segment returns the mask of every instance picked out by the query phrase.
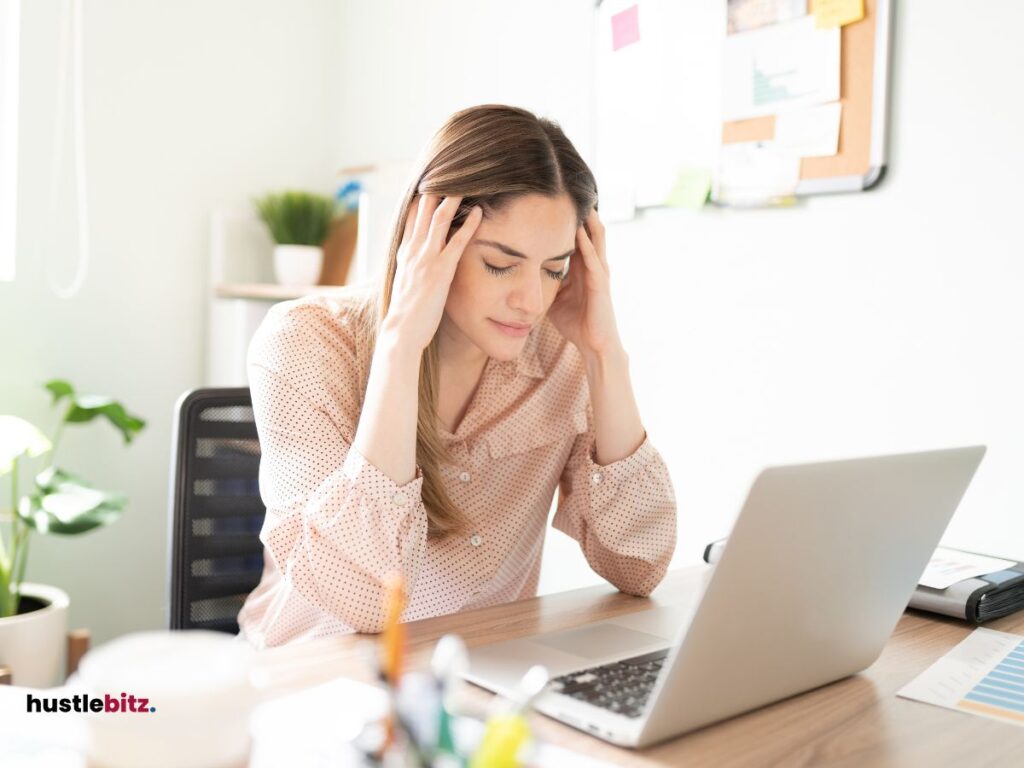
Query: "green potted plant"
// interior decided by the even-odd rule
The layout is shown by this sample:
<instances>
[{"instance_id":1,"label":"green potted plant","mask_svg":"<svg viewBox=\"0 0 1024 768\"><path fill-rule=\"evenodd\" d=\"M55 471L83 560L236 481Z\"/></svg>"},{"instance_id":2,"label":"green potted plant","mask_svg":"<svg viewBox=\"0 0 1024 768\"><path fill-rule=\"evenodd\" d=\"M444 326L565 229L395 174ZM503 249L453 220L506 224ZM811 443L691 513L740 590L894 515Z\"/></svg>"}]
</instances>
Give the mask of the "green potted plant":
<instances>
[{"instance_id":1,"label":"green potted plant","mask_svg":"<svg viewBox=\"0 0 1024 768\"><path fill-rule=\"evenodd\" d=\"M43 385L51 393L53 406L68 402L51 440L32 423L12 415L0 415L0 478L8 481L10 508L0 500L0 664L12 669L15 684L44 688L61 683L69 596L57 587L24 582L31 531L43 534L77 535L117 520L127 500L121 495L100 490L55 464L55 455L63 429L69 425L85 424L101 417L115 427L129 444L146 423L127 412L124 406L108 397L77 394L70 382L54 379ZM36 463L32 482L22 491L21 475L31 470Z\"/></svg>"},{"instance_id":2,"label":"green potted plant","mask_svg":"<svg viewBox=\"0 0 1024 768\"><path fill-rule=\"evenodd\" d=\"M274 269L276 278L281 285L313 285L317 283L321 273L323 261L322 244L328 235L334 213L334 200L329 197L301 191L287 191L277 194L269 194L253 202L259 215L267 226L276 244L274 251Z\"/></svg>"}]
</instances>

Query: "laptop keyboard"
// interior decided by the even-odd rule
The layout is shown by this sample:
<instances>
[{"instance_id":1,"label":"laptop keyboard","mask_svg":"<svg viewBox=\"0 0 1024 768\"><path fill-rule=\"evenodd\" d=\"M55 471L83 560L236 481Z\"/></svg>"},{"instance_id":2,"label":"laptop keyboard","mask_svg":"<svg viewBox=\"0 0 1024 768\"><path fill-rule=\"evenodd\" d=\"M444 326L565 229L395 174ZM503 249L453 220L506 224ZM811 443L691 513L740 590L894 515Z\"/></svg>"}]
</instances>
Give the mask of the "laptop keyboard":
<instances>
[{"instance_id":1,"label":"laptop keyboard","mask_svg":"<svg viewBox=\"0 0 1024 768\"><path fill-rule=\"evenodd\" d=\"M659 651L600 666L579 671L556 678L551 683L551 690L631 718L639 717L659 675L668 653L668 649Z\"/></svg>"}]
</instances>

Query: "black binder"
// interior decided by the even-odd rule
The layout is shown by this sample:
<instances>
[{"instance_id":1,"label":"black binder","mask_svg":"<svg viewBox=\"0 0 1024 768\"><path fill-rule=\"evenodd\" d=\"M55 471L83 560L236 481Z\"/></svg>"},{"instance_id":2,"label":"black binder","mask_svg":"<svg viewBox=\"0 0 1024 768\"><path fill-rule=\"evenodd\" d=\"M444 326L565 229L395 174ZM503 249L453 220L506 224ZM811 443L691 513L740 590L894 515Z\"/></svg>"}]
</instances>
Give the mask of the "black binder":
<instances>
[{"instance_id":1,"label":"black binder","mask_svg":"<svg viewBox=\"0 0 1024 768\"><path fill-rule=\"evenodd\" d=\"M978 625L1010 614L1024 608L1024 562L1018 562L1008 568L979 576L962 580L944 589L937 589L918 585L909 603L910 608L951 616ZM721 539L710 544L705 548L703 558L709 564L716 563L724 550L727 539Z\"/></svg>"}]
</instances>

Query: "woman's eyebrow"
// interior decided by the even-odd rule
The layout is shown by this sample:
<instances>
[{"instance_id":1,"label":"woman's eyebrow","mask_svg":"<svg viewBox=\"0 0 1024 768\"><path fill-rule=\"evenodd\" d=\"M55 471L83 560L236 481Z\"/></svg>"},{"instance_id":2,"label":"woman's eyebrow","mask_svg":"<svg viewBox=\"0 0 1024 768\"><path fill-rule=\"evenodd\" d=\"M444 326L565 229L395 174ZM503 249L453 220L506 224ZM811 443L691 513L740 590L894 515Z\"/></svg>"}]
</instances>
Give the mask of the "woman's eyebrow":
<instances>
[{"instance_id":1,"label":"woman's eyebrow","mask_svg":"<svg viewBox=\"0 0 1024 768\"><path fill-rule=\"evenodd\" d=\"M503 252L507 255L523 259L528 259L526 255L504 244L495 241L485 240L475 240L476 245L483 245L495 248ZM547 261L564 260L574 253L576 249L572 249L563 254L544 260Z\"/></svg>"}]
</instances>

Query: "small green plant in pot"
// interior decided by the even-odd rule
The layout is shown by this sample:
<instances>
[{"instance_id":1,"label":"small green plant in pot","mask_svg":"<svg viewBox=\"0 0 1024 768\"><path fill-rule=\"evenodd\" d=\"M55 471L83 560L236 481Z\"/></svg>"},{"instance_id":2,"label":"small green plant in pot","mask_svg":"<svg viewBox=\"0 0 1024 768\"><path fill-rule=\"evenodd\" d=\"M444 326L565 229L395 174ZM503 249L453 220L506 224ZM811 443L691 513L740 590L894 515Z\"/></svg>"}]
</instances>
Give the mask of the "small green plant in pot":
<instances>
[{"instance_id":1,"label":"small green plant in pot","mask_svg":"<svg viewBox=\"0 0 1024 768\"><path fill-rule=\"evenodd\" d=\"M274 251L274 268L276 278L281 285L313 285L318 282L322 268L323 256L322 244L328 235L335 212L335 201L329 197L301 191L288 191L276 194L269 194L254 201L259 216L267 226L276 244Z\"/></svg>"},{"instance_id":2,"label":"small green plant in pot","mask_svg":"<svg viewBox=\"0 0 1024 768\"><path fill-rule=\"evenodd\" d=\"M70 382L57 379L45 383L55 406L67 403L51 439L28 420L11 415L0 415L0 479L8 482L10 507L0 500L0 663L13 669L15 684L43 687L58 684L66 633L67 594L56 588L24 582L31 533L77 535L108 524L119 517L127 501L124 496L94 488L90 483L56 465L55 454L65 427L86 424L100 418L109 422L129 444L146 423L109 397L77 394ZM22 487L22 475L32 473L32 482Z\"/></svg>"}]
</instances>

